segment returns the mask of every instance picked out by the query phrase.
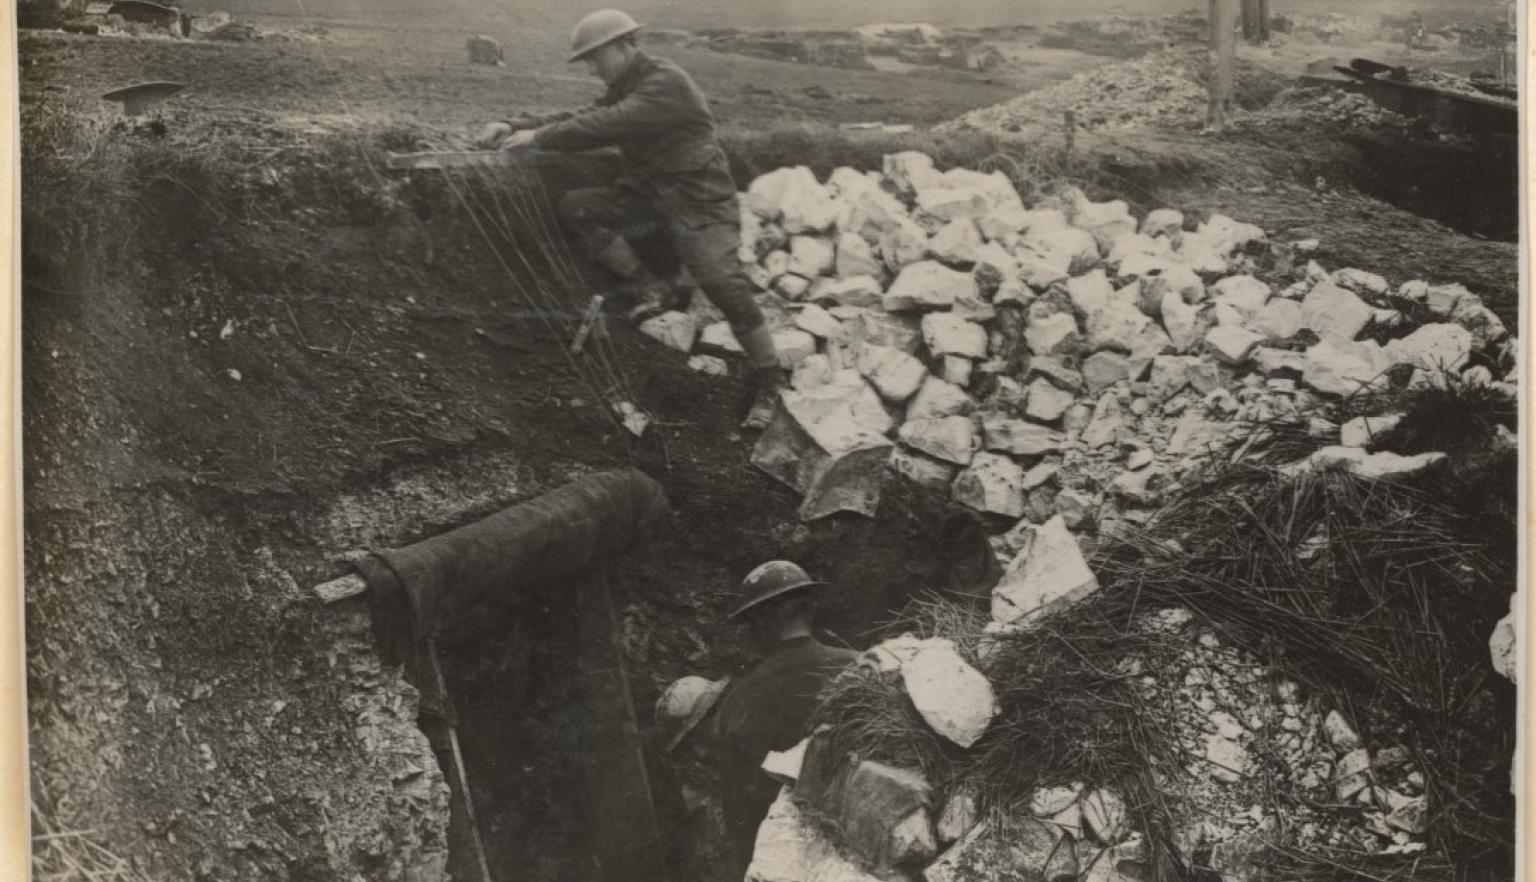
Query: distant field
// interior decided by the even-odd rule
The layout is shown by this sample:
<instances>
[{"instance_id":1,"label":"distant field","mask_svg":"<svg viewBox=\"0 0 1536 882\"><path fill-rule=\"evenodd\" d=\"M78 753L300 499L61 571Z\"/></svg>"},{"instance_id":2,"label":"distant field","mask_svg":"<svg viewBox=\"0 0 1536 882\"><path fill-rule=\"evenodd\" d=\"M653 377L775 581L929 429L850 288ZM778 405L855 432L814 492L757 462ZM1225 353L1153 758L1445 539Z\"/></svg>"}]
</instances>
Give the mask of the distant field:
<instances>
[{"instance_id":1,"label":"distant field","mask_svg":"<svg viewBox=\"0 0 1536 882\"><path fill-rule=\"evenodd\" d=\"M1113 15L1151 15L1205 8L1206 3L1183 0L971 0L962 3L925 0L777 0L773 2L734 2L730 0L635 0L628 2L533 0L444 0L432 4L402 0L183 0L182 7L195 12L222 10L239 15L311 16L316 17L418 19L427 27L486 22L509 22L525 28L548 28L563 34L584 12L610 5L621 6L645 22L674 27L733 27L753 29L799 29L842 28L878 21L923 21L942 26L1030 24ZM1274 14L1340 12L1351 15L1373 15L1418 9L1437 18L1500 17L1503 9L1501 0L1360 0L1347 4L1317 0L1273 0Z\"/></svg>"}]
</instances>

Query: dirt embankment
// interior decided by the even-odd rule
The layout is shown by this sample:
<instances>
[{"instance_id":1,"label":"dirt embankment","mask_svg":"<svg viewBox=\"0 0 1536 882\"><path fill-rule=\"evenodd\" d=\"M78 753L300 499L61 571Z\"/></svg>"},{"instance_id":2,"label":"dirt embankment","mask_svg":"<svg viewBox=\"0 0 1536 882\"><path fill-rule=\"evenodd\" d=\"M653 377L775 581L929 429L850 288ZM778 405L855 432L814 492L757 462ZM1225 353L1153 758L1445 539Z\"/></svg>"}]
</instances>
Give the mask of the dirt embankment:
<instances>
[{"instance_id":1,"label":"dirt embankment","mask_svg":"<svg viewBox=\"0 0 1536 882\"><path fill-rule=\"evenodd\" d=\"M616 428L588 371L567 358L562 337L515 294L532 276L506 272L451 186L430 174L408 181L379 172L378 140L273 141L260 149L204 147L203 133L83 132L39 118L29 127L25 331L29 655L34 773L41 808L59 827L85 829L151 876L233 879L426 878L443 859L447 796L430 753L414 728L415 694L373 651L362 606L323 609L306 589L340 572L339 554L361 546L404 544L551 488L579 471L636 464L664 482L677 514L667 532L613 575L641 716L661 685L686 671L725 672L745 660L736 633L716 625L741 574L768 556L794 556L841 587L828 622L837 638L862 645L871 624L912 593L946 585L953 567L937 554L940 503L896 492L878 521L797 526L794 500L749 466L735 426L744 387L694 373L615 320L610 354L626 390L656 421L639 441ZM492 622L444 647L459 697L471 700L507 685L495 678L515 642L539 631L533 614L525 621ZM471 764L538 767L518 788L561 780L554 731L518 731L488 703ZM541 860L564 879L581 826L565 823L504 860ZM485 795L491 829L527 830L536 813L512 785ZM549 196L608 173L606 162L548 163ZM550 684L529 686L534 705L558 704L559 658ZM98 137L88 164L71 165L76 137ZM657 776L664 812L673 787Z\"/></svg>"}]
</instances>

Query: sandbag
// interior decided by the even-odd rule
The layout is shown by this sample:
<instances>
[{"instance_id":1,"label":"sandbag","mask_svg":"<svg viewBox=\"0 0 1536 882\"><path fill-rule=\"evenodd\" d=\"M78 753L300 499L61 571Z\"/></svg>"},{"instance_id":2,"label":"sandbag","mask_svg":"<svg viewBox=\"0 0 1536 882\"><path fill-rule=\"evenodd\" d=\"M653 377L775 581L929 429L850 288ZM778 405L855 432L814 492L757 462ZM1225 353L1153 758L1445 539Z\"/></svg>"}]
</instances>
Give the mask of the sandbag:
<instances>
[{"instance_id":1,"label":"sandbag","mask_svg":"<svg viewBox=\"0 0 1536 882\"><path fill-rule=\"evenodd\" d=\"M670 509L661 484L634 468L587 475L550 492L444 534L402 548L377 550L353 562L372 590L388 595L403 590L415 615L416 636L430 638L499 591L529 591L607 561L645 535Z\"/></svg>"}]
</instances>

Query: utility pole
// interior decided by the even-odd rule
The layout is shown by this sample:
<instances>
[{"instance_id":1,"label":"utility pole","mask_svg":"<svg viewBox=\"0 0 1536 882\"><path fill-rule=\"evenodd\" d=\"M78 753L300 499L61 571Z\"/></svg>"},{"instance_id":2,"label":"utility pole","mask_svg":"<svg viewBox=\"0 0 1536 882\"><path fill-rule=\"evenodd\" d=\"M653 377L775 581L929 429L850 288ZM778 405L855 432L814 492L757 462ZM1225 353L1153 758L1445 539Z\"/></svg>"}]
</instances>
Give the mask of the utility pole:
<instances>
[{"instance_id":1,"label":"utility pole","mask_svg":"<svg viewBox=\"0 0 1536 882\"><path fill-rule=\"evenodd\" d=\"M1217 130L1224 128L1231 104L1235 86L1236 31L1240 0L1209 0L1209 16L1211 31L1209 100L1206 121L1207 127Z\"/></svg>"}]
</instances>

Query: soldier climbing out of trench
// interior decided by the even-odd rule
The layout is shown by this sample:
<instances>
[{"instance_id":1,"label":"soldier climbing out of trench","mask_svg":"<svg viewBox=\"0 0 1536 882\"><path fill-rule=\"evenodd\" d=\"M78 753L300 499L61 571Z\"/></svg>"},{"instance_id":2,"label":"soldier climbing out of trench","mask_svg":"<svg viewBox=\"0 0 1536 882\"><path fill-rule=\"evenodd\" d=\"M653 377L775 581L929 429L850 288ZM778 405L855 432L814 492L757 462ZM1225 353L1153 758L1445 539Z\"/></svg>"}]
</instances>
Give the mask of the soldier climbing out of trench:
<instances>
[{"instance_id":1,"label":"soldier climbing out of trench","mask_svg":"<svg viewBox=\"0 0 1536 882\"><path fill-rule=\"evenodd\" d=\"M575 26L569 62L584 61L608 89L593 105L533 119L527 117L489 123L481 133L481 146L575 152L617 145L630 167L612 186L571 190L557 206L562 221L599 265L619 278L633 297L635 318L686 306L680 284L660 279L640 261L625 235L661 224L679 260L725 317L754 368L755 393L743 426L762 429L770 419L784 381L771 334L753 295L755 290L739 263L740 220L737 191L706 100L690 76L673 62L649 56L638 47L635 34L642 26L622 11L607 8L586 16Z\"/></svg>"},{"instance_id":2,"label":"soldier climbing out of trench","mask_svg":"<svg viewBox=\"0 0 1536 882\"><path fill-rule=\"evenodd\" d=\"M780 788L760 767L769 752L789 749L803 739L805 725L816 707L820 692L836 675L860 657L854 650L825 646L813 636L817 596L810 589L827 585L812 579L803 568L789 561L775 560L760 565L745 577L739 589L740 603L727 619L744 621L764 658L733 682L720 701L717 724L721 795L735 878L744 878L753 854L757 831Z\"/></svg>"}]
</instances>

